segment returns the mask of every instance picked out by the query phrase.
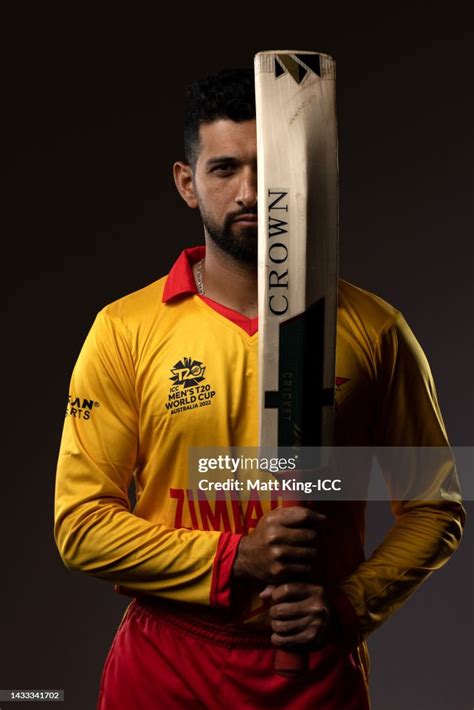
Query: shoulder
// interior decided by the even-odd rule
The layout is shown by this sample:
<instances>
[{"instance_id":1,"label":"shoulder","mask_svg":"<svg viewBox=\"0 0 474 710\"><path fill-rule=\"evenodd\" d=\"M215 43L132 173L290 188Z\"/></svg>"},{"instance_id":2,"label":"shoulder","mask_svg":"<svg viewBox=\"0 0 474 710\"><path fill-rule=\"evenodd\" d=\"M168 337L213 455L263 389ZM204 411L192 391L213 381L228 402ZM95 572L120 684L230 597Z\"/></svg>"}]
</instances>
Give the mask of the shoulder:
<instances>
[{"instance_id":1,"label":"shoulder","mask_svg":"<svg viewBox=\"0 0 474 710\"><path fill-rule=\"evenodd\" d=\"M402 313L393 305L378 295L359 287L344 280L340 279L339 283L338 306L338 332L341 338L346 337L350 342L354 342L375 358L379 353L381 345L385 341L394 343L399 338L412 341L412 345L418 345Z\"/></svg>"},{"instance_id":2,"label":"shoulder","mask_svg":"<svg viewBox=\"0 0 474 710\"><path fill-rule=\"evenodd\" d=\"M355 326L364 330L376 338L382 333L402 318L400 311L380 296L342 279L339 279L338 310L338 319L350 322Z\"/></svg>"},{"instance_id":3,"label":"shoulder","mask_svg":"<svg viewBox=\"0 0 474 710\"><path fill-rule=\"evenodd\" d=\"M107 349L118 349L124 352L131 353L134 358L138 356L143 343L147 341L148 335L155 330L162 313L164 305L162 299L167 277L166 275L137 290L124 295L115 300L108 303L97 311L95 319L88 336L88 340L100 344Z\"/></svg>"},{"instance_id":4,"label":"shoulder","mask_svg":"<svg viewBox=\"0 0 474 710\"><path fill-rule=\"evenodd\" d=\"M402 313L392 305L377 295L345 281L339 280L338 326L351 342L355 343L366 352L370 352L373 361L377 367L397 361L400 369L404 363L410 369L416 367L429 377L429 364L421 346Z\"/></svg>"},{"instance_id":5,"label":"shoulder","mask_svg":"<svg viewBox=\"0 0 474 710\"><path fill-rule=\"evenodd\" d=\"M391 343L395 348L396 335L400 330L404 333L408 326L400 311L394 306L380 296L344 280L339 279L337 332L340 346L345 348L354 357L373 373L376 371L378 362L381 356L381 346L387 342Z\"/></svg>"},{"instance_id":6,"label":"shoulder","mask_svg":"<svg viewBox=\"0 0 474 710\"><path fill-rule=\"evenodd\" d=\"M121 323L128 331L134 331L145 324L152 322L157 316L162 305L162 298L167 276L164 276L151 283L133 292L126 294L119 298L107 304L101 309L100 314L117 323Z\"/></svg>"}]
</instances>

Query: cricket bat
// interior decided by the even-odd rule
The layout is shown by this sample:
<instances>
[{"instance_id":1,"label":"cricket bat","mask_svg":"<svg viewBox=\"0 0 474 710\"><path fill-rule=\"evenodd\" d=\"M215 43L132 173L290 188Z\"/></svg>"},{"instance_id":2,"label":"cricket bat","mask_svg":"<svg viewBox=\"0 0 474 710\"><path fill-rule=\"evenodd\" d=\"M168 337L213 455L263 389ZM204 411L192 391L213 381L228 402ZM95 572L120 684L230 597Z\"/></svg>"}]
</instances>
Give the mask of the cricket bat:
<instances>
[{"instance_id":1,"label":"cricket bat","mask_svg":"<svg viewBox=\"0 0 474 710\"><path fill-rule=\"evenodd\" d=\"M259 447L329 447L333 445L338 265L338 172L335 85L335 62L329 55L292 49L258 52L254 58L256 104L258 183L259 403ZM286 676L302 672L307 664L307 654L275 650L275 671Z\"/></svg>"}]
</instances>

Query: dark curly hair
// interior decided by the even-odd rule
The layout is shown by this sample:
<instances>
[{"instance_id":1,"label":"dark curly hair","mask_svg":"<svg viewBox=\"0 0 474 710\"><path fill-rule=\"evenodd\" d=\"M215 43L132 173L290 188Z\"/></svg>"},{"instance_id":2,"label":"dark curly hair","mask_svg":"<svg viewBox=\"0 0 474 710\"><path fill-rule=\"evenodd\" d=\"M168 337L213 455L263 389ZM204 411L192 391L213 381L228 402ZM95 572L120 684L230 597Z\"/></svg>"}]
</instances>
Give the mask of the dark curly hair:
<instances>
[{"instance_id":1,"label":"dark curly hair","mask_svg":"<svg viewBox=\"0 0 474 710\"><path fill-rule=\"evenodd\" d=\"M253 69L227 69L193 82L186 87L185 94L184 129L184 152L186 161L194 171L200 150L199 141L199 128L201 124L225 118L238 122L255 119L255 98L254 75Z\"/></svg>"}]
</instances>

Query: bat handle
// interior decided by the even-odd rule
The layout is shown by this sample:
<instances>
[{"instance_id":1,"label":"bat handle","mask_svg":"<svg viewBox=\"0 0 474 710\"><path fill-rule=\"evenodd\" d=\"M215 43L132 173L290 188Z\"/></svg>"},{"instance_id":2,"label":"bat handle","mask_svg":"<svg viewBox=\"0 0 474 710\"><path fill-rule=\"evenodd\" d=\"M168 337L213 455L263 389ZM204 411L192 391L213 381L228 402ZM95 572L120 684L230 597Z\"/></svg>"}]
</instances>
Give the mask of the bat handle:
<instances>
[{"instance_id":1,"label":"bat handle","mask_svg":"<svg viewBox=\"0 0 474 710\"><path fill-rule=\"evenodd\" d=\"M274 656L274 669L276 673L285 677L296 677L308 671L308 653L306 652L287 651L282 649L276 649Z\"/></svg>"},{"instance_id":2,"label":"bat handle","mask_svg":"<svg viewBox=\"0 0 474 710\"><path fill-rule=\"evenodd\" d=\"M276 673L285 677L296 677L304 673L308 670L308 663L309 659L307 650L303 652L293 651L289 651L281 649L276 649L274 656L274 669ZM294 501L294 506L301 507L305 507L306 503L302 501Z\"/></svg>"}]
</instances>

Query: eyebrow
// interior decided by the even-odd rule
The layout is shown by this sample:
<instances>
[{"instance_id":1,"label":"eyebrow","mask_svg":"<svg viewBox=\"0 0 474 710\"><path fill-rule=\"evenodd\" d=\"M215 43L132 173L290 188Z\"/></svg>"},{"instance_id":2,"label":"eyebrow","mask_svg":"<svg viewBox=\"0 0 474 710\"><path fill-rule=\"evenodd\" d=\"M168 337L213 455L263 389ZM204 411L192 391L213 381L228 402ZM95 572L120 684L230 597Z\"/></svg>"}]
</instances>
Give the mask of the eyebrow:
<instances>
[{"instance_id":1,"label":"eyebrow","mask_svg":"<svg viewBox=\"0 0 474 710\"><path fill-rule=\"evenodd\" d=\"M208 166L209 167L218 163L227 162L238 162L238 158L234 156L229 156L223 155L225 156L219 156L214 158L210 158L210 159L206 161L206 166Z\"/></svg>"}]
</instances>

